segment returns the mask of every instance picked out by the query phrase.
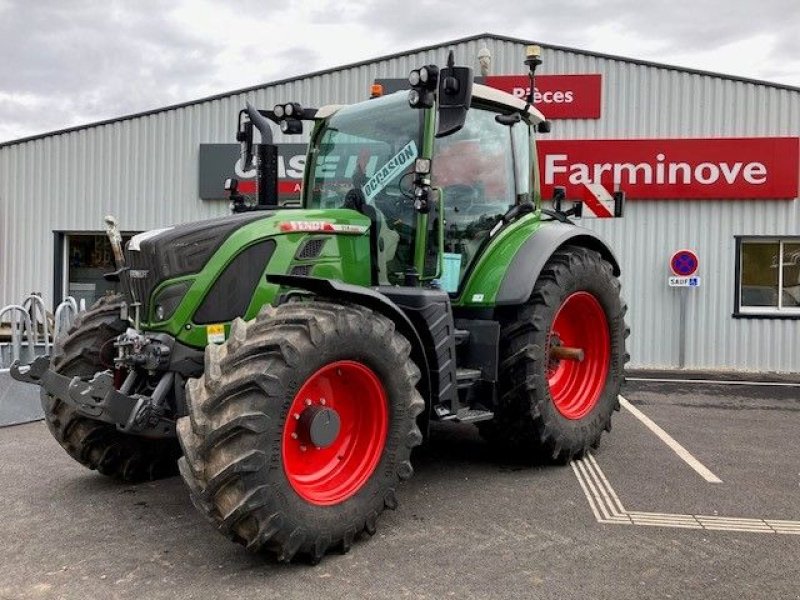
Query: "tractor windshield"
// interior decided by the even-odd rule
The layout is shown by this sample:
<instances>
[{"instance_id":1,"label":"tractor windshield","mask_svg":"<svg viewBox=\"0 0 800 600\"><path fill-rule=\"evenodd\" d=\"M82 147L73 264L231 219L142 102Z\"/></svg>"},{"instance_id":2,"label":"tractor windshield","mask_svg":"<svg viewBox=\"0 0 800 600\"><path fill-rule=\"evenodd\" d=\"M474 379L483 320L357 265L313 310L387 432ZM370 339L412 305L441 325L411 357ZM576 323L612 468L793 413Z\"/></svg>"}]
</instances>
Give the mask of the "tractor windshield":
<instances>
[{"instance_id":1,"label":"tractor windshield","mask_svg":"<svg viewBox=\"0 0 800 600\"><path fill-rule=\"evenodd\" d=\"M409 106L406 93L401 92L340 109L315 132L309 155L305 207L310 208L350 208L360 210L376 221L379 238L377 262L380 284L399 283L408 267L413 263L415 213L411 194L414 164L421 151L424 113Z\"/></svg>"},{"instance_id":2,"label":"tractor windshield","mask_svg":"<svg viewBox=\"0 0 800 600\"><path fill-rule=\"evenodd\" d=\"M343 108L336 113L318 130L312 143L309 159L310 174L306 206L310 208L339 208L345 206L348 192L360 191L366 204L379 206L390 198L402 198L410 189L410 183L402 177L411 170L421 147L422 112L409 107L406 93L397 93Z\"/></svg>"}]
</instances>

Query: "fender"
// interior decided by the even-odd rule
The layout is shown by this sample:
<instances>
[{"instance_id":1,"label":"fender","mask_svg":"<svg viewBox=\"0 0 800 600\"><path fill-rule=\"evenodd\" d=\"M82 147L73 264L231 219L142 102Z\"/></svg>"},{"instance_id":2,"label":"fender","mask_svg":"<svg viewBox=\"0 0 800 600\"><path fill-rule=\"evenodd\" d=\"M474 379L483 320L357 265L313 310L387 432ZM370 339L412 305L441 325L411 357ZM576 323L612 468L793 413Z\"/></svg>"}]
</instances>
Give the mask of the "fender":
<instances>
[{"instance_id":1,"label":"fender","mask_svg":"<svg viewBox=\"0 0 800 600\"><path fill-rule=\"evenodd\" d=\"M611 264L615 277L620 275L619 263L608 245L593 231L574 225L555 222L541 227L525 241L509 264L501 283L496 298L496 305L518 305L524 303L530 298L535 284L545 264L556 250L567 244L585 247L599 252L605 260Z\"/></svg>"},{"instance_id":2,"label":"fender","mask_svg":"<svg viewBox=\"0 0 800 600\"><path fill-rule=\"evenodd\" d=\"M385 295L371 288L349 284L338 281L308 276L269 274L266 277L269 282L290 288L308 291L318 296L335 300L345 301L364 306L385 316L394 322L398 332L405 336L412 346L411 357L421 370L421 392L427 404L425 415L427 415L433 404L430 370L432 366L431 358L427 355L424 345L417 330L410 319L400 307ZM427 428L427 421L423 426Z\"/></svg>"}]
</instances>

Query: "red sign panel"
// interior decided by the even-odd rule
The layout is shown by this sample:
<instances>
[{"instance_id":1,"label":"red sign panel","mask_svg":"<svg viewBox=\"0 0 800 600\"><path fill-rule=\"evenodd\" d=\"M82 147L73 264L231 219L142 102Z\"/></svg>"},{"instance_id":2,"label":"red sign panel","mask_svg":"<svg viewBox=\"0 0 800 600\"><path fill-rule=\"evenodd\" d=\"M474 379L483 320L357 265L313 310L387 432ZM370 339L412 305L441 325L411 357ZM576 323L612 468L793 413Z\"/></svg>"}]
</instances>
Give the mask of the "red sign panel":
<instances>
[{"instance_id":1,"label":"red sign panel","mask_svg":"<svg viewBox=\"0 0 800 600\"><path fill-rule=\"evenodd\" d=\"M540 75L535 78L534 99L534 106L542 112L547 119L598 119L601 115L601 89L602 83L600 74L581 74L577 75ZM486 77L486 84L522 99L526 98L529 92L529 76L503 75Z\"/></svg>"},{"instance_id":2,"label":"red sign panel","mask_svg":"<svg viewBox=\"0 0 800 600\"><path fill-rule=\"evenodd\" d=\"M715 139L583 140L579 141L539 140L539 161L543 198L551 197L553 186L567 186L567 198L579 197L581 184L600 183L610 190L621 188L629 199L797 199L800 177L800 140L796 138L723 138Z\"/></svg>"}]
</instances>

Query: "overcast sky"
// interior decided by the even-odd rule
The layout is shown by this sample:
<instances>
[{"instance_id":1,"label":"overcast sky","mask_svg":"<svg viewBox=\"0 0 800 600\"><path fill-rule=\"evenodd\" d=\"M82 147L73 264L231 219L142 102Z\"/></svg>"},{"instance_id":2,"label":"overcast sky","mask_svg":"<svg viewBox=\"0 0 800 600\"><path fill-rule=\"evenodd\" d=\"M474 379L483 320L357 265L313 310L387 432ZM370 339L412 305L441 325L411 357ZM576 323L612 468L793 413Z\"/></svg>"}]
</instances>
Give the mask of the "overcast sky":
<instances>
[{"instance_id":1,"label":"overcast sky","mask_svg":"<svg viewBox=\"0 0 800 600\"><path fill-rule=\"evenodd\" d=\"M426 45L486 32L755 78L800 86L800 0L445 0L410 3L387 0L284 1L136 0L0 0L0 141L127 114Z\"/></svg>"}]
</instances>

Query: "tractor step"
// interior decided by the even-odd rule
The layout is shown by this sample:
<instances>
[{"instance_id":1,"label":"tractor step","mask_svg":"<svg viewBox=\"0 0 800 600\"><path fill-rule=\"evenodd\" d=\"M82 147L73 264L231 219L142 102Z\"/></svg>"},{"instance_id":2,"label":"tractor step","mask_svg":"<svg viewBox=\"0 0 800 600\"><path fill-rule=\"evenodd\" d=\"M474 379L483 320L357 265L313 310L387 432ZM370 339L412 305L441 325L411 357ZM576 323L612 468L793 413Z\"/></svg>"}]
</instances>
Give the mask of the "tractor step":
<instances>
[{"instance_id":1,"label":"tractor step","mask_svg":"<svg viewBox=\"0 0 800 600\"><path fill-rule=\"evenodd\" d=\"M453 416L451 420L462 423L473 423L482 421L491 420L494 416L493 411L474 409L465 409L458 412L458 414Z\"/></svg>"},{"instance_id":2,"label":"tractor step","mask_svg":"<svg viewBox=\"0 0 800 600\"><path fill-rule=\"evenodd\" d=\"M482 373L479 369L458 368L456 373L457 385L459 390L470 388L474 383L481 379Z\"/></svg>"},{"instance_id":3,"label":"tractor step","mask_svg":"<svg viewBox=\"0 0 800 600\"><path fill-rule=\"evenodd\" d=\"M491 419L494 417L494 413L490 411L479 409L474 409L460 406L452 407L445 404L440 404L434 407L435 414L439 419L444 421L467 422L477 422ZM482 371L478 369L473 369L461 368L456 370L457 386L460 391L468 390L474 385L482 380Z\"/></svg>"},{"instance_id":4,"label":"tractor step","mask_svg":"<svg viewBox=\"0 0 800 600\"><path fill-rule=\"evenodd\" d=\"M441 421L450 421L464 423L472 423L481 421L490 420L494 417L494 413L488 410L463 408L456 414L451 413L446 407L439 405L434 410Z\"/></svg>"},{"instance_id":5,"label":"tractor step","mask_svg":"<svg viewBox=\"0 0 800 600\"><path fill-rule=\"evenodd\" d=\"M471 334L468 330L460 329L455 329L454 333L456 346L460 346L468 342L470 338Z\"/></svg>"}]
</instances>

